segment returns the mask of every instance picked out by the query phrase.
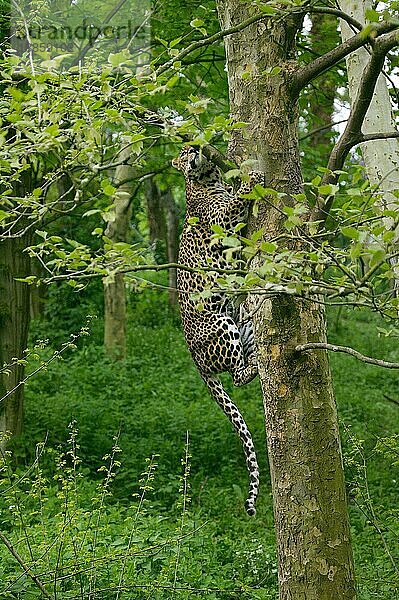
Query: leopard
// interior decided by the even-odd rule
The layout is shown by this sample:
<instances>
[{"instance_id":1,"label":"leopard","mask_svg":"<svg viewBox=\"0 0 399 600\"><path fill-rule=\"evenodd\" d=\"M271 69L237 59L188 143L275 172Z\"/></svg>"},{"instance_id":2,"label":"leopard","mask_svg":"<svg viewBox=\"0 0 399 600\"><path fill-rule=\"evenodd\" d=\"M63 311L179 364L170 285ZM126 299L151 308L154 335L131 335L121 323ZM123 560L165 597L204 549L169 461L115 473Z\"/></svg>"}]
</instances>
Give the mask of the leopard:
<instances>
[{"instance_id":1,"label":"leopard","mask_svg":"<svg viewBox=\"0 0 399 600\"><path fill-rule=\"evenodd\" d=\"M245 507L247 514L253 517L256 513L256 504L259 488L259 468L252 436L242 415L226 391L220 379L220 373L229 372L235 386L242 386L253 380L258 373L258 368L252 321L243 301L236 301L216 285L220 272L227 272L232 269L223 244L215 238L214 226L219 226L226 236L233 235L238 224L246 223L251 200L246 197L257 183L264 184L264 174L253 170L235 193L232 186L224 181L220 168L197 147L186 145L172 162L173 167L182 172L185 180L186 212L180 242L178 256L177 283L181 318L185 339L193 360L211 396L229 419L241 441L245 457L249 480L249 486ZM206 290L199 301L197 296Z\"/></svg>"}]
</instances>

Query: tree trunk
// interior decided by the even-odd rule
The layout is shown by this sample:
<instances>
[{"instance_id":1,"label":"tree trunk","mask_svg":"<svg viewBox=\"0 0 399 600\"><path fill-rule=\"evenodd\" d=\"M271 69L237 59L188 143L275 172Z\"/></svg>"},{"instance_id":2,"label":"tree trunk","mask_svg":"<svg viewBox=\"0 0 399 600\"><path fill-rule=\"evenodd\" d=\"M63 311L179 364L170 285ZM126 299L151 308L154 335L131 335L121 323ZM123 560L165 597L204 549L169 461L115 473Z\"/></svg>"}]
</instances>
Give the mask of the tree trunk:
<instances>
[{"instance_id":1,"label":"tree trunk","mask_svg":"<svg viewBox=\"0 0 399 600\"><path fill-rule=\"evenodd\" d=\"M179 227L178 208L176 204L171 191L168 190L162 194L163 203L164 203L166 214L167 240L167 247L168 263L177 263L179 239ZM172 267L169 271L169 304L173 307L177 305L178 300L177 285L177 269Z\"/></svg>"},{"instance_id":2,"label":"tree trunk","mask_svg":"<svg viewBox=\"0 0 399 600\"><path fill-rule=\"evenodd\" d=\"M42 284L31 286L30 289L30 319L32 320L40 318L43 315L45 302L46 301L48 288L45 284L41 283ZM39 278L43 276L43 269L37 259L31 257L31 274Z\"/></svg>"},{"instance_id":3,"label":"tree trunk","mask_svg":"<svg viewBox=\"0 0 399 600\"><path fill-rule=\"evenodd\" d=\"M345 487L337 415L328 360L325 352L316 352L300 355L294 351L296 344L312 341L326 341L325 314L320 304L300 300L287 295L265 300L255 315L254 323L259 362L259 374L263 392L268 451L271 472L279 568L279 600L353 600L356 596ZM235 157L256 159L266 174L266 185L289 195L303 190L297 146L297 99L290 96L290 74L298 67L294 61L295 36L301 24L300 17L287 17L257 23L225 39L226 47L231 115L236 120L250 123L243 136L239 131L231 144ZM285 232L280 212L261 202L258 217L250 217L249 227L252 232L264 228L266 238L272 238ZM241 0L218 0L218 7L222 28L234 26L249 16L249 10ZM280 73L270 77L270 67L281 67ZM243 72L251 74L242 79Z\"/></svg>"},{"instance_id":4,"label":"tree trunk","mask_svg":"<svg viewBox=\"0 0 399 600\"><path fill-rule=\"evenodd\" d=\"M150 241L153 243L157 240L166 240L166 225L165 214L162 203L160 190L153 177L152 177L145 182L145 194L147 205L147 213L148 217Z\"/></svg>"},{"instance_id":5,"label":"tree trunk","mask_svg":"<svg viewBox=\"0 0 399 600\"><path fill-rule=\"evenodd\" d=\"M161 240L165 242L167 255L167 259L169 263L176 263L177 259L179 239L179 233L178 228L179 224L178 213L178 208L174 200L172 193L169 189L165 191L161 191L153 178L146 182L145 189L150 235L150 242ZM177 305L177 270L173 268L169 270L169 303L172 307Z\"/></svg>"},{"instance_id":6,"label":"tree trunk","mask_svg":"<svg viewBox=\"0 0 399 600\"><path fill-rule=\"evenodd\" d=\"M326 160L332 148L331 134L334 111L334 101L336 96L337 78L332 72L326 72L323 77L323 81L314 81L314 87L310 93L309 106L309 111L310 129L314 130L311 140L311 144L314 148L318 148ZM337 22L336 18L330 15L320 14L313 14L311 18L312 20L312 26L310 34L312 49L317 55L322 55L339 42L339 36L337 30Z\"/></svg>"},{"instance_id":7,"label":"tree trunk","mask_svg":"<svg viewBox=\"0 0 399 600\"><path fill-rule=\"evenodd\" d=\"M11 363L14 358L22 359L26 348L30 318L29 302L30 298L30 288L28 284L16 281L16 278L26 278L30 273L30 256L23 250L32 243L29 233L19 238L5 240L0 243L0 366ZM9 432L14 436L21 433L23 422L23 405L24 393L23 386L16 387L24 378L24 364L11 366L8 374L2 373L0 377L0 398L4 398L12 389L17 388L0 403L0 433Z\"/></svg>"},{"instance_id":8,"label":"tree trunk","mask_svg":"<svg viewBox=\"0 0 399 600\"><path fill-rule=\"evenodd\" d=\"M104 345L107 355L114 359L121 360L126 356L126 296L124 274L119 273L105 278L104 283ZM128 147L118 154L120 160L123 164L116 168L115 181L117 188L114 198L114 211L113 218L108 223L105 235L115 242L127 242L129 237L129 230L131 219L131 180L134 175L134 169L128 162L132 150Z\"/></svg>"},{"instance_id":9,"label":"tree trunk","mask_svg":"<svg viewBox=\"0 0 399 600\"><path fill-rule=\"evenodd\" d=\"M382 195L382 208L390 208L397 211L397 199L393 192L399 188L399 140L397 138L376 140L360 144L367 176L371 184L378 186L378 190ZM374 95L363 123L362 130L364 134L396 131L388 87L384 75L380 74L375 88ZM355 100L364 69L371 57L365 48L361 48L347 56L346 61L348 74L349 94L351 102ZM360 0L356 3L349 0L341 0L340 5L342 10L353 17L361 23L366 23L365 12L373 7L369 0ZM342 41L345 41L354 34L346 22L340 20ZM394 267L395 281L395 291L398 296L399 290L399 266L396 259ZM394 220L390 218L385 218L385 225L388 229L394 225ZM396 241L399 241L399 226L396 230Z\"/></svg>"}]
</instances>

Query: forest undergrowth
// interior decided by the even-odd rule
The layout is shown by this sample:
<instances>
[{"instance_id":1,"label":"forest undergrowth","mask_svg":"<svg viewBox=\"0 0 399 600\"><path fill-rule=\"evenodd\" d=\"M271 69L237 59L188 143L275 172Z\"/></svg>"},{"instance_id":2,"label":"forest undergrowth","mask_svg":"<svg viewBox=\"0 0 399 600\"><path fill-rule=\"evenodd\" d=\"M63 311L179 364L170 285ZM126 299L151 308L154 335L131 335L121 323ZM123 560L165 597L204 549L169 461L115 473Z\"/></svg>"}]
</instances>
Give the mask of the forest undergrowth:
<instances>
[{"instance_id":1,"label":"forest undergrowth","mask_svg":"<svg viewBox=\"0 0 399 600\"><path fill-rule=\"evenodd\" d=\"M236 390L227 377L223 380L244 414L253 435L261 470L261 488L256 519L248 518L243 508L248 480L242 450L227 420L209 397L185 347L178 320L157 292L146 291L130 304L128 357L120 363L105 358L101 343L101 317L94 321L92 334L29 380L26 389L25 430L22 438L1 458L0 503L0 598L31 598L124 600L190 598L267 600L277 598L277 575L270 481L266 456L261 396L258 381ZM351 356L333 354L331 360L341 424L356 567L360 600L391 600L398 591L398 488L399 442L398 438L399 392L396 373L355 361ZM347 309L330 313L329 341L350 346L365 354L393 361L398 360L397 339L375 335L376 327L384 328L375 315ZM52 340L65 337L63 321L51 315L33 326L32 345L37 337L50 338L50 345L41 351L41 360L53 354ZM75 319L84 323L87 306L83 304Z\"/></svg>"}]
</instances>

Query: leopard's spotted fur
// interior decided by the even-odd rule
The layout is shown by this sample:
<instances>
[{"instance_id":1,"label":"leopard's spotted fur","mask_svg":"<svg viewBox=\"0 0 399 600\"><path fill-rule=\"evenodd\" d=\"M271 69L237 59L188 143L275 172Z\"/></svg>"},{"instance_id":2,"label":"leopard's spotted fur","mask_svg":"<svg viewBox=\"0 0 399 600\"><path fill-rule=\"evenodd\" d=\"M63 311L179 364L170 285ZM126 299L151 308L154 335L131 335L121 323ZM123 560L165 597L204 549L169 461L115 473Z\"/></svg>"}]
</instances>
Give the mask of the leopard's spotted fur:
<instances>
[{"instance_id":1,"label":"leopard's spotted fur","mask_svg":"<svg viewBox=\"0 0 399 600\"><path fill-rule=\"evenodd\" d=\"M247 193L256 182L264 182L261 173L252 173L250 183L244 183L236 194L223 181L219 169L195 148L187 146L182 149L179 157L172 164L184 174L186 186L186 218L181 238L178 263L195 269L195 271L178 270L178 286L182 320L187 344L200 373L213 397L231 421L242 442L250 478L248 495L245 506L248 515L254 515L259 483L259 468L251 435L241 414L224 389L218 377L219 373L227 371L232 375L234 385L243 385L251 381L257 374L257 367L251 322L246 316L242 306L237 306L221 292L214 292L208 297L201 299L202 310L197 310L198 299L192 298L194 294L212 286L212 281L216 281L217 273L198 273L198 267L229 268L220 243L211 242L212 225L220 225L228 236L237 224L246 221L248 201L240 195Z\"/></svg>"}]
</instances>

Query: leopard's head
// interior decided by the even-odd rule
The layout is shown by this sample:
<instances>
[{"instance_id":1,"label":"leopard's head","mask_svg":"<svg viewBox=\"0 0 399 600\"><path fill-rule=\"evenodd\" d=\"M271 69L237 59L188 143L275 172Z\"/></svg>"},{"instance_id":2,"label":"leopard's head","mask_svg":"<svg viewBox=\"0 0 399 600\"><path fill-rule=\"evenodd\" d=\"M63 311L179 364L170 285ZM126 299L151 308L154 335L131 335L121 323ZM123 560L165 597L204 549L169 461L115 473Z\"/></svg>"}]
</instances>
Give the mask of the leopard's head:
<instances>
[{"instance_id":1,"label":"leopard's head","mask_svg":"<svg viewBox=\"0 0 399 600\"><path fill-rule=\"evenodd\" d=\"M172 160L172 166L181 171L186 179L187 179L201 183L208 181L215 181L220 179L220 174L218 169L202 152L200 148L189 146L184 146L181 151L178 157Z\"/></svg>"}]
</instances>

